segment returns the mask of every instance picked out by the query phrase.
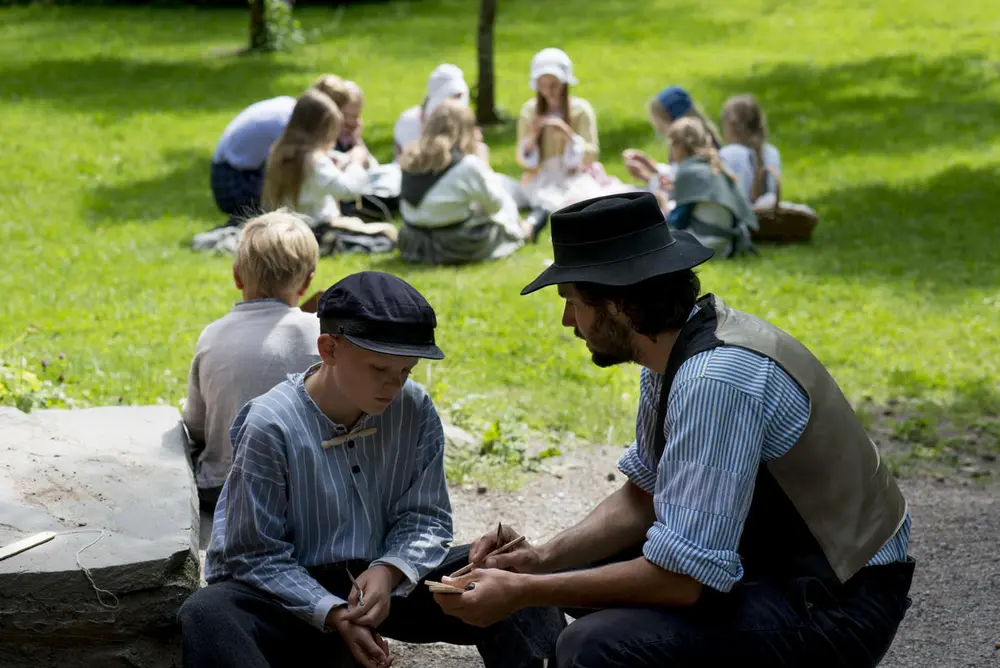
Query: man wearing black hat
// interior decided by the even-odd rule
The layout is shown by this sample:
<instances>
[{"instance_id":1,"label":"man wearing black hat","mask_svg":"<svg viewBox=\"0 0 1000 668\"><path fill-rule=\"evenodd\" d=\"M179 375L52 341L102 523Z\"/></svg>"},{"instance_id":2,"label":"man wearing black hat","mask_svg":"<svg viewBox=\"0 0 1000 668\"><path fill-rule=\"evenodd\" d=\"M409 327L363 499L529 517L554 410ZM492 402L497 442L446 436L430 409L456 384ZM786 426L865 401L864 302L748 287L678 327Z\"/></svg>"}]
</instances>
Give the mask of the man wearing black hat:
<instances>
[{"instance_id":1,"label":"man wearing black hat","mask_svg":"<svg viewBox=\"0 0 1000 668\"><path fill-rule=\"evenodd\" d=\"M713 255L685 232L671 232L651 194L637 193L587 200L551 216L555 262L521 293L555 284L566 303L562 322L584 340L599 367L633 361L642 366L636 440L618 464L629 480L578 525L547 542L488 559L485 568L448 583L474 590L436 598L445 611L474 624L489 624L527 605L560 605L578 619L559 636L556 665L560 668L765 666L857 668L876 665L887 649L906 610L914 565L907 553L910 520L904 498L845 397L821 363L799 342L769 323L731 308L711 293L699 298L700 284L692 269ZM509 536L491 533L474 544L470 558L476 561Z\"/></svg>"},{"instance_id":2,"label":"man wearing black hat","mask_svg":"<svg viewBox=\"0 0 1000 668\"><path fill-rule=\"evenodd\" d=\"M444 358L435 341L436 314L421 294L399 278L379 272L363 272L343 279L325 292L319 302L321 362L249 402L238 414L230 430L235 457L215 512L211 542L206 557L206 587L187 600L180 610L186 668L258 668L313 665L319 656L323 665L385 668L393 662L383 636L409 641L477 645L488 668L541 666L566 622L556 608L527 610L484 630L443 614L420 581L436 580L467 562L469 547L448 549L454 535L443 463L444 437L441 423L428 393L408 378L419 360Z\"/></svg>"}]
</instances>

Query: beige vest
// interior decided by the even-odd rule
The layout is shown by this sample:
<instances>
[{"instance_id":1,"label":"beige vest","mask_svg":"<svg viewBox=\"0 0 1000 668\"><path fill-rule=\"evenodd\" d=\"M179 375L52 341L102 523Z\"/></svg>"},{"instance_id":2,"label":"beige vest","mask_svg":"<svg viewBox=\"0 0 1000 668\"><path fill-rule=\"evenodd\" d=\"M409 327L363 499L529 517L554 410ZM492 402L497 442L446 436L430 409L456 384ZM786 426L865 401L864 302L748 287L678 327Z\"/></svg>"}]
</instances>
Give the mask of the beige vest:
<instances>
[{"instance_id":1,"label":"beige vest","mask_svg":"<svg viewBox=\"0 0 1000 668\"><path fill-rule=\"evenodd\" d=\"M785 455L766 463L768 471L800 516L823 552L837 578L843 583L866 565L895 534L905 520L906 510L905 500L892 475L840 388L819 360L802 344L776 327L754 316L730 308L718 297L708 295L698 302L703 309L714 309L714 338L711 331L681 333L678 342L681 348L668 366L668 380L684 360L700 351L720 344L745 348L772 359L786 371L808 395L810 402L809 420L799 440ZM701 322L703 330L711 323L711 311L707 322L695 316L690 323Z\"/></svg>"}]
</instances>

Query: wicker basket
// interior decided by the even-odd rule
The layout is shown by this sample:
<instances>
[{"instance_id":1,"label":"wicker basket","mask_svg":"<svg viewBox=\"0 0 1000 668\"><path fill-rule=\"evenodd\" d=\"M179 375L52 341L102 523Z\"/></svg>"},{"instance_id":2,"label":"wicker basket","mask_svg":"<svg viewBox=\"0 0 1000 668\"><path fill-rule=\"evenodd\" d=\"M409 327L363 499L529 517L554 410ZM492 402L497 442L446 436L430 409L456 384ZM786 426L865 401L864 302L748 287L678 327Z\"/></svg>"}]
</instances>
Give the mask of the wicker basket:
<instances>
[{"instance_id":1,"label":"wicker basket","mask_svg":"<svg viewBox=\"0 0 1000 668\"><path fill-rule=\"evenodd\" d=\"M814 213L785 205L781 199L781 181L779 176L773 169L765 168L775 180L776 186L775 206L757 207L753 209L759 224L759 230L751 231L751 237L755 242L796 243L809 241L818 222L818 218Z\"/></svg>"}]
</instances>

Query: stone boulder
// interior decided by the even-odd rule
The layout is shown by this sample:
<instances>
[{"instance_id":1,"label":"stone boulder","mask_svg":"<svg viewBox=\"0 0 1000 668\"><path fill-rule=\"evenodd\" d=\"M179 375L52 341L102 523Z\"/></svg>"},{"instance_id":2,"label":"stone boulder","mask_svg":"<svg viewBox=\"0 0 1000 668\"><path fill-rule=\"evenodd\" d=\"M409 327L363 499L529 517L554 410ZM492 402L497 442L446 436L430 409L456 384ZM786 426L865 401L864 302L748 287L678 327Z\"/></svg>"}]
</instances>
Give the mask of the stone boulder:
<instances>
[{"instance_id":1,"label":"stone boulder","mask_svg":"<svg viewBox=\"0 0 1000 668\"><path fill-rule=\"evenodd\" d=\"M200 571L197 549L199 524L196 490L186 456L186 435L178 411L169 406L37 411L27 415L13 408L0 408L0 546L43 531L57 532L55 539L0 562L0 666L59 666L63 668L172 668L180 666L180 639L174 616L182 601L198 587ZM99 600L95 585L116 595L117 603L105 593ZM90 569L94 586L79 566Z\"/></svg>"}]
</instances>

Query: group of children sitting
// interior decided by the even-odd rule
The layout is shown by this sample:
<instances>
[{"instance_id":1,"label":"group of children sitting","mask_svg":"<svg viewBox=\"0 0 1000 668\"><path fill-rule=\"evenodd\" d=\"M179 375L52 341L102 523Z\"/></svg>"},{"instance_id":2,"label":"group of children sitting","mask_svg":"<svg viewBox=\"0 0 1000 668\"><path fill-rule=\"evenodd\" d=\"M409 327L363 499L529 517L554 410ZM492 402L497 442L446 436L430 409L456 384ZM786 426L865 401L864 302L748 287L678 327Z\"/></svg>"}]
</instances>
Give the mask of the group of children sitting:
<instances>
[{"instance_id":1,"label":"group of children sitting","mask_svg":"<svg viewBox=\"0 0 1000 668\"><path fill-rule=\"evenodd\" d=\"M302 312L296 305L310 287L320 252L314 233L298 215L278 210L246 222L234 255L233 279L243 298L227 315L205 328L197 343L182 417L193 445L191 456L202 510L215 512L205 566L206 586L188 599L179 612L187 668L209 668L305 665L322 655L326 664L386 668L393 662L383 635L411 642L445 642L477 646L487 668L541 668L566 622L556 608L528 608L489 628L476 628L444 613L422 581L437 580L468 563L469 546L454 547L451 508L444 472L444 431L430 396L409 378L419 360L444 357L435 342L436 317L433 308L414 288L395 276L375 271L349 275L323 292L315 315Z\"/></svg>"},{"instance_id":2,"label":"group of children sitting","mask_svg":"<svg viewBox=\"0 0 1000 668\"><path fill-rule=\"evenodd\" d=\"M751 249L750 235L757 225L754 208L774 201L781 169L779 152L767 140L767 123L756 98L746 94L728 100L722 110L722 134L681 87L669 86L649 101L649 119L654 129L669 145L668 162L660 162L635 149L626 150L622 157L635 186L608 175L601 164L597 117L589 101L570 94L577 82L569 55L557 48L545 48L533 57L530 72L531 97L521 108L517 124L517 160L524 172L519 180L492 170L489 151L469 106L469 90L461 68L443 63L431 73L423 102L404 111L394 126L395 159L380 165L362 140L364 93L356 83L325 74L299 98L281 97L256 103L239 114L226 128L213 156L211 183L216 202L235 227L252 214L284 208L302 215L319 238L330 228L351 241L366 235L387 238L389 245L359 244L368 249L397 247L404 260L421 263L454 264L506 257L537 237L553 210L593 197L645 188L654 193L673 227L688 230L723 258ZM366 226L372 210L387 220L397 209L404 223L398 232L393 225Z\"/></svg>"}]
</instances>

